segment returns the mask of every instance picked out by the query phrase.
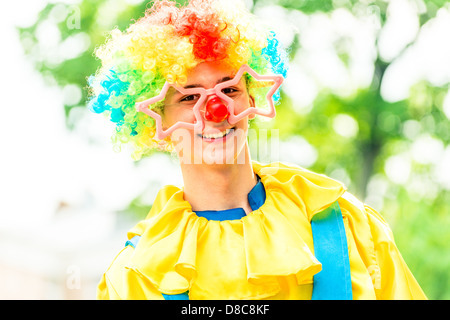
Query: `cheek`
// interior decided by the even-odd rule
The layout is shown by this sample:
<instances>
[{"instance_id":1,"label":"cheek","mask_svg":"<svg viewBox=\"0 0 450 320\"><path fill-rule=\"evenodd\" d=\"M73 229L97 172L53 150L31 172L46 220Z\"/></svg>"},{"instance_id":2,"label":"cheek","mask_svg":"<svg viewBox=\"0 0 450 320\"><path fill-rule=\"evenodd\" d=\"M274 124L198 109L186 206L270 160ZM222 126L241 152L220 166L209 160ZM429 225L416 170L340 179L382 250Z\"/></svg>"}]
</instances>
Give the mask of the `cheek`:
<instances>
[{"instance_id":1,"label":"cheek","mask_svg":"<svg viewBox=\"0 0 450 320\"><path fill-rule=\"evenodd\" d=\"M234 114L236 115L240 113L253 106L251 102L252 101L248 94L244 94L246 95L242 95L239 99L235 100L234 107Z\"/></svg>"},{"instance_id":2,"label":"cheek","mask_svg":"<svg viewBox=\"0 0 450 320\"><path fill-rule=\"evenodd\" d=\"M193 123L195 122L195 118L194 114L191 109L185 109L179 108L175 110L175 109L171 108L167 108L164 112L164 114L162 118L164 129L166 130L178 122L182 122Z\"/></svg>"}]
</instances>

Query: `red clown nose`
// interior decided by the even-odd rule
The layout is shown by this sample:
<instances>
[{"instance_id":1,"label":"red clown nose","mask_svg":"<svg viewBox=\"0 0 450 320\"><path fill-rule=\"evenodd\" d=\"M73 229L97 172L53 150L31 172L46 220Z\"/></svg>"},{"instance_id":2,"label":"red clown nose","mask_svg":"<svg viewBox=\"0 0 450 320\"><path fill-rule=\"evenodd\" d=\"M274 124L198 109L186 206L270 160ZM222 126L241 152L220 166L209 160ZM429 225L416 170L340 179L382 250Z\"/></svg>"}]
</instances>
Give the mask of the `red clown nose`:
<instances>
[{"instance_id":1,"label":"red clown nose","mask_svg":"<svg viewBox=\"0 0 450 320\"><path fill-rule=\"evenodd\" d=\"M206 110L205 117L207 121L221 122L228 118L229 114L228 109L223 103L221 99L216 96L209 100L206 106Z\"/></svg>"}]
</instances>

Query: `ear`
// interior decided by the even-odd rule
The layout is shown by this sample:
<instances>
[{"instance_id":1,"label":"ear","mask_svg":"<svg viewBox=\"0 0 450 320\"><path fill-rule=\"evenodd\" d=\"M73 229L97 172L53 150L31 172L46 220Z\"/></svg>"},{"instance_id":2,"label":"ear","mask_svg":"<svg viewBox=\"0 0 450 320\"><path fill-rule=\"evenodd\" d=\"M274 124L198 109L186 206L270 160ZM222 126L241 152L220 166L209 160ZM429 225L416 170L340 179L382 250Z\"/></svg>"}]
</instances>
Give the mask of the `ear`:
<instances>
[{"instance_id":1,"label":"ear","mask_svg":"<svg viewBox=\"0 0 450 320\"><path fill-rule=\"evenodd\" d=\"M249 95L249 103L250 107L255 107L255 100L253 96L251 95ZM251 113L249 116L250 121L251 120L255 118L256 116L256 114L255 113Z\"/></svg>"}]
</instances>

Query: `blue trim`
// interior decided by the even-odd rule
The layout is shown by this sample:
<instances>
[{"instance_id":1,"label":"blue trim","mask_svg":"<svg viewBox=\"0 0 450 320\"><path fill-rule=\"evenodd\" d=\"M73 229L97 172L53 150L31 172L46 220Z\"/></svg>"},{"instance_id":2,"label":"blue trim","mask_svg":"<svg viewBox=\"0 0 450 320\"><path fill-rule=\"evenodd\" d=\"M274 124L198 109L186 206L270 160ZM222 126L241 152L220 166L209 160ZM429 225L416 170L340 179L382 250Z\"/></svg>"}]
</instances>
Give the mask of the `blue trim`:
<instances>
[{"instance_id":1,"label":"blue trim","mask_svg":"<svg viewBox=\"0 0 450 320\"><path fill-rule=\"evenodd\" d=\"M261 181L259 181L250 192L248 195L248 201L253 211L258 210L265 202L266 198L266 194L264 186Z\"/></svg>"},{"instance_id":2,"label":"blue trim","mask_svg":"<svg viewBox=\"0 0 450 320\"><path fill-rule=\"evenodd\" d=\"M233 209L224 210L218 211L213 210L207 211L196 211L197 216L207 218L205 219L216 221L237 220L239 220L245 216L245 211L241 208L235 208Z\"/></svg>"},{"instance_id":3,"label":"blue trim","mask_svg":"<svg viewBox=\"0 0 450 320\"><path fill-rule=\"evenodd\" d=\"M137 244L139 241L141 237L137 235L135 236L131 239L129 240L125 243L125 247L129 245L133 247L134 248L136 248Z\"/></svg>"},{"instance_id":4,"label":"blue trim","mask_svg":"<svg viewBox=\"0 0 450 320\"><path fill-rule=\"evenodd\" d=\"M162 297L163 296L165 300L189 300L188 290L187 292L179 294L176 294L170 295L162 293Z\"/></svg>"},{"instance_id":5,"label":"blue trim","mask_svg":"<svg viewBox=\"0 0 450 320\"><path fill-rule=\"evenodd\" d=\"M314 215L311 223L314 245L315 255L322 265L322 270L314 276L314 280L312 300L350 300L353 298L352 293L350 269L347 241L343 219L339 205L336 201L328 208Z\"/></svg>"}]
</instances>

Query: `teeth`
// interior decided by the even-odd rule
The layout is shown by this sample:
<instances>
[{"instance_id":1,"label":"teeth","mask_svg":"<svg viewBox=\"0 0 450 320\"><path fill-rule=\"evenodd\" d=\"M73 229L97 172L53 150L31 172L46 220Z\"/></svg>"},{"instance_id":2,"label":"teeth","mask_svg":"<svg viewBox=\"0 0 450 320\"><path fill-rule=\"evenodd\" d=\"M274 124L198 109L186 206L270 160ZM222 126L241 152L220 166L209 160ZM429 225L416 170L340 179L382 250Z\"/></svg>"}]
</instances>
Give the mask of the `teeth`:
<instances>
[{"instance_id":1,"label":"teeth","mask_svg":"<svg viewBox=\"0 0 450 320\"><path fill-rule=\"evenodd\" d=\"M202 135L203 138L210 139L216 139L221 138L230 133L231 129L226 129L225 131L217 133L210 134L206 134Z\"/></svg>"}]
</instances>

